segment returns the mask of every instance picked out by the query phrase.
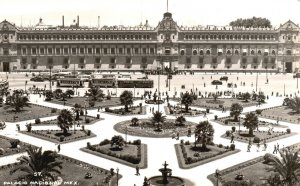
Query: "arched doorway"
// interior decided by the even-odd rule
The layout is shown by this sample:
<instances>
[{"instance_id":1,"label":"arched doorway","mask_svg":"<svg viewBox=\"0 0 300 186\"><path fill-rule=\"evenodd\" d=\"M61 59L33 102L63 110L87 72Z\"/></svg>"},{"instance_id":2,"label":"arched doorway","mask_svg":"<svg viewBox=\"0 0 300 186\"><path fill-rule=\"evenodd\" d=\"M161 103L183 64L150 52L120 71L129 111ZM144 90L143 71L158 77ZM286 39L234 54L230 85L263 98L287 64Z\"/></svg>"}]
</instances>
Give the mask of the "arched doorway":
<instances>
[{"instance_id":1,"label":"arched doorway","mask_svg":"<svg viewBox=\"0 0 300 186\"><path fill-rule=\"evenodd\" d=\"M3 66L3 72L9 72L10 70L9 66L9 62L2 62Z\"/></svg>"}]
</instances>

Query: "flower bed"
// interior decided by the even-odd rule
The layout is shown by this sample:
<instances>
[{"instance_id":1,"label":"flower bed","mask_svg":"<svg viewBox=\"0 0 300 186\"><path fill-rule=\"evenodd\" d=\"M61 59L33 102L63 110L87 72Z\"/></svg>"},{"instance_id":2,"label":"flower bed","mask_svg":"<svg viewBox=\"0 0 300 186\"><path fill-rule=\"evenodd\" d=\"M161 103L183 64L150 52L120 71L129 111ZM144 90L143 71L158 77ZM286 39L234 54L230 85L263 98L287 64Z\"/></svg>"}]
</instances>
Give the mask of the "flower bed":
<instances>
[{"instance_id":1,"label":"flower bed","mask_svg":"<svg viewBox=\"0 0 300 186\"><path fill-rule=\"evenodd\" d=\"M115 109L111 109L107 107L105 108L105 112L114 114L119 115L142 115L146 114L146 108L145 106L139 107L141 106L131 106L133 107L129 107L129 112L125 112L125 109L123 108Z\"/></svg>"},{"instance_id":2,"label":"flower bed","mask_svg":"<svg viewBox=\"0 0 300 186\"><path fill-rule=\"evenodd\" d=\"M165 102L162 100L155 100L157 101L151 100L145 100L145 103L148 104L162 104Z\"/></svg>"},{"instance_id":3,"label":"flower bed","mask_svg":"<svg viewBox=\"0 0 300 186\"><path fill-rule=\"evenodd\" d=\"M277 107L273 107L265 109L262 109L262 111L259 117L275 120L286 122L299 124L300 122L300 114L295 114L295 112L291 109L286 106L279 106Z\"/></svg>"},{"instance_id":4,"label":"flower bed","mask_svg":"<svg viewBox=\"0 0 300 186\"><path fill-rule=\"evenodd\" d=\"M155 130L156 126L148 119L140 119L140 124L137 126L132 126L130 120L121 122L114 125L114 128L117 132L134 136L148 137L161 138L168 137L172 137L174 130L179 133L180 136L187 136L189 127L190 127L191 131L193 131L196 124L196 123L186 121L184 126L180 126L176 125L176 123L174 119L167 119L162 125L162 131L159 132Z\"/></svg>"},{"instance_id":5,"label":"flower bed","mask_svg":"<svg viewBox=\"0 0 300 186\"><path fill-rule=\"evenodd\" d=\"M96 117L90 116L86 116L86 118L85 120L85 116L80 116L78 121L76 121L76 126L77 124L82 125L90 125L96 123L98 121L102 120L102 118L97 119ZM54 119L40 122L39 118L38 120L37 118L34 124L32 124L33 126L36 125L57 125L57 119Z\"/></svg>"},{"instance_id":6,"label":"flower bed","mask_svg":"<svg viewBox=\"0 0 300 186\"><path fill-rule=\"evenodd\" d=\"M25 152L25 150L29 145L29 144L22 142L17 139L13 139L5 136L1 136L0 134L0 157L7 156L23 152Z\"/></svg>"},{"instance_id":7,"label":"flower bed","mask_svg":"<svg viewBox=\"0 0 300 186\"><path fill-rule=\"evenodd\" d=\"M249 143L249 140L254 143L259 143L257 142L263 143L264 139L267 142L269 142L280 139L284 138L289 137L296 134L296 133L287 132L288 130L287 128L287 131L275 131L270 134L269 135L268 131L255 131L253 132L254 136L248 136L248 130L241 130L240 135L239 132L235 132L235 135L234 140L246 143ZM226 132L227 133L220 136L227 139L231 139L231 136L229 132Z\"/></svg>"},{"instance_id":8,"label":"flower bed","mask_svg":"<svg viewBox=\"0 0 300 186\"><path fill-rule=\"evenodd\" d=\"M222 109L224 106L225 110L231 109L230 108L233 103L238 103L242 105L243 107L247 107L256 105L256 102L249 100L249 102L246 102L242 100L231 98L218 98L216 101L210 98L202 98L195 100L193 104L191 105L194 106L213 109L219 110L223 110Z\"/></svg>"},{"instance_id":9,"label":"flower bed","mask_svg":"<svg viewBox=\"0 0 300 186\"><path fill-rule=\"evenodd\" d=\"M112 148L110 144L110 140L105 140L99 144L95 145L90 145L88 142L87 147L80 149L83 151L89 153L115 161L126 165L132 167L136 167L137 165L141 168L147 168L147 145L143 144L142 145L140 140L136 140L131 143L130 141L124 146L123 146L122 150L116 150Z\"/></svg>"},{"instance_id":10,"label":"flower bed","mask_svg":"<svg viewBox=\"0 0 300 186\"><path fill-rule=\"evenodd\" d=\"M202 151L200 150L201 148L197 146L195 150L194 145L195 144L192 144L188 141L184 142L179 143L181 144L175 144L176 153L179 165L180 168L187 169L195 167L215 160L218 159L228 156L235 153L239 152L241 150L235 149L235 145L229 146L223 146L222 144L216 145L212 144L207 146L209 150L210 151Z\"/></svg>"},{"instance_id":11,"label":"flower bed","mask_svg":"<svg viewBox=\"0 0 300 186\"><path fill-rule=\"evenodd\" d=\"M180 116L178 115L190 116L194 116L205 115L203 114L207 112L206 111L202 111L195 109L191 109L190 107L188 112L184 112L186 111L181 109L182 108L175 107L175 110L174 107L170 106L165 106L164 109L165 109L165 113L168 115L175 115L176 117L176 115Z\"/></svg>"},{"instance_id":12,"label":"flower bed","mask_svg":"<svg viewBox=\"0 0 300 186\"><path fill-rule=\"evenodd\" d=\"M31 132L23 131L21 133L35 137L39 138L56 143L67 143L80 140L85 139L91 138L97 136L89 130L76 130L76 131L75 135L73 130L69 130L67 134L67 136L64 136L61 130L32 130Z\"/></svg>"}]
</instances>

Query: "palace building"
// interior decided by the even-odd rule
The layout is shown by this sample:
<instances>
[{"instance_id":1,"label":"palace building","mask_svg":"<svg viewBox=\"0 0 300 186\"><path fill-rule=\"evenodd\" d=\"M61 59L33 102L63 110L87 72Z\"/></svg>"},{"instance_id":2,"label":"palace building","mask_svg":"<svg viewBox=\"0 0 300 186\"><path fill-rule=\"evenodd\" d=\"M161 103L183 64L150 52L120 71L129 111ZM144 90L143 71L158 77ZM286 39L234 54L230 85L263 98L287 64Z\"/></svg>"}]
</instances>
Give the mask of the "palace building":
<instances>
[{"instance_id":1,"label":"palace building","mask_svg":"<svg viewBox=\"0 0 300 186\"><path fill-rule=\"evenodd\" d=\"M300 60L300 27L291 21L286 22L276 29L262 28L247 28L224 26L226 27L208 26L187 27L179 26L173 19L171 13L167 12L156 27L149 26L148 21L143 25L131 27L116 26L97 28L79 26L79 16L72 26L64 26L64 16L62 20L62 25L58 26L45 25L41 19L35 27L19 27L5 20L0 23L0 71L45 71L51 69L71 71L75 70L94 71L139 71L144 70L148 71L167 68L180 71L253 71L298 72Z\"/></svg>"}]
</instances>

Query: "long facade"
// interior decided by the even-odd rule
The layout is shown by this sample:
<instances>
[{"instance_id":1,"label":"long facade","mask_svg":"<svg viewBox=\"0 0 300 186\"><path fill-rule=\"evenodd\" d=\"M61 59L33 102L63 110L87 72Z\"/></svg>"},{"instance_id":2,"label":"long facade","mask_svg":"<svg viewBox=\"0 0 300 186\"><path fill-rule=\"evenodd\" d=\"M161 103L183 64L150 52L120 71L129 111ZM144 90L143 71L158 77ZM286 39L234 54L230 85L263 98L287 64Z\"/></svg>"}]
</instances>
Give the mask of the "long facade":
<instances>
[{"instance_id":1,"label":"long facade","mask_svg":"<svg viewBox=\"0 0 300 186\"><path fill-rule=\"evenodd\" d=\"M97 28L79 27L79 17L76 24L67 27L63 25L54 27L45 25L41 21L34 27L28 28L18 27L5 20L0 23L0 71L16 71L45 70L53 69L70 71L75 70L110 71L139 71L144 70L148 71L167 68L180 71L254 71L297 72L300 66L300 45L299 26L289 20L277 29L261 28L219 27L213 26L181 27L173 19L171 13L166 12L157 27L152 27L147 24L133 27L118 26Z\"/></svg>"}]
</instances>

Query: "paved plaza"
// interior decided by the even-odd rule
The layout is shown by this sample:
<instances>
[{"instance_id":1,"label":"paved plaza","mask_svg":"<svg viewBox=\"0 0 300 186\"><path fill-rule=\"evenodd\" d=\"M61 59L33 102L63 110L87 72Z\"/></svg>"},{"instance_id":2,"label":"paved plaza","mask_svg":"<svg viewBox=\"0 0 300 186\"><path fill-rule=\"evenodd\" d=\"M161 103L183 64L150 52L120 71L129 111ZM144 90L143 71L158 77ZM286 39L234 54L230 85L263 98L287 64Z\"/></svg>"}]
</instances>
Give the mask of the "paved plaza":
<instances>
[{"instance_id":1,"label":"paved plaza","mask_svg":"<svg viewBox=\"0 0 300 186\"><path fill-rule=\"evenodd\" d=\"M172 174L187 180L190 185L200 186L207 186L214 185L206 178L217 169L221 170L257 157L262 156L267 152L272 153L274 144L278 143L280 147L292 145L299 142L300 136L299 132L295 135L268 143L268 147L267 151L259 151L253 150L247 153L247 143L235 142L236 149L242 150L235 154L189 169L183 169L179 168L174 146L181 141L168 138L152 138L132 136L128 135L126 139L132 141L137 139L141 139L142 143L147 144L148 152L147 156L148 160L148 168L140 170L140 176L136 176L134 168L97 156L81 151L80 148L86 147L87 141L92 144L96 144L105 139L109 139L115 135L121 135L125 138L125 134L121 134L114 130L114 125L122 121L131 120L132 116L119 116L106 113L103 111L98 112L97 109L89 110L88 115L96 117L98 113L104 119L92 124L84 127L92 131L97 136L89 139L85 139L61 145L61 149L60 154L109 170L110 168L119 169L119 173L123 176L119 181L119 185L124 186L137 186L142 185L145 176L148 177L160 175L158 170L166 160L170 167L173 171ZM211 74L179 75L174 75L171 81L170 91L166 84L166 76L162 75L160 77L152 75L148 77L154 80L154 89L137 89L133 90L135 97L140 97L146 91L155 91L158 87L158 81L160 78L160 92L166 92L172 96L179 97L180 93L192 90L197 93L200 91L203 94L211 92L222 91L247 92L251 93L256 90L256 78L258 77L257 91L263 91L268 98L266 103L261 105L259 109L281 106L285 95L293 96L298 95L297 80L293 78L291 74L270 74L262 73L258 74L254 73ZM21 130L26 130L25 124L34 123L34 120L12 123L6 123L7 127L0 131L0 135L18 139L22 141L39 147L43 147L43 150L56 150L58 146L54 143L17 132L16 123L20 124ZM221 137L227 130L231 130L231 126L225 126L214 122L214 116L222 117L229 116L229 111L224 112L216 110L211 110L207 117L200 116L186 117L187 121L197 123L208 120L213 126L215 130L214 137L214 143L219 144L230 145L230 140ZM25 89L25 74L21 73L17 74L7 74L11 90L20 88ZM44 101L44 97L37 94L29 94L30 102L36 104L59 109L70 109L70 107ZM165 113L164 106L168 106L166 102L159 106L146 104L144 100L135 100L134 105L141 103L146 106L146 115L139 115L133 116L142 119L146 119L151 117L150 107L154 107L154 111L159 111ZM0 165L3 165L15 162L19 155L7 156L0 158ZM49 82L30 82L27 77L28 82L26 89L35 84L37 87L49 89ZM222 76L228 76L229 80L218 86L211 85L211 81L219 79ZM284 122L278 122L288 127L293 132L300 131L300 125ZM124 89L111 88L106 90L105 87L103 90L105 94L109 91L118 96L122 93ZM38 130L59 129L59 126L34 126L34 130ZM254 111L259 108L256 105L244 108L243 113ZM80 96L84 95L88 88L82 88L77 90ZM180 139L194 141L194 135L190 137L180 137ZM237 88L228 88L227 83L237 84ZM58 116L53 116L40 119L44 121L56 118ZM276 123L276 120L258 118L261 120ZM6 79L6 74L1 74L0 79ZM167 119L175 119L175 116L168 115ZM170 100L171 105L177 104L177 102ZM260 127L260 130L267 130L267 127ZM241 130L248 130L243 126L241 125ZM143 76L140 74L134 74L138 77ZM165 93L162 98L166 97ZM53 86L53 90L57 87Z\"/></svg>"}]
</instances>

